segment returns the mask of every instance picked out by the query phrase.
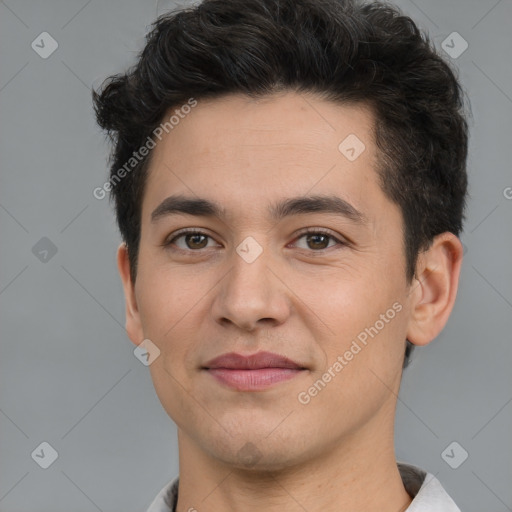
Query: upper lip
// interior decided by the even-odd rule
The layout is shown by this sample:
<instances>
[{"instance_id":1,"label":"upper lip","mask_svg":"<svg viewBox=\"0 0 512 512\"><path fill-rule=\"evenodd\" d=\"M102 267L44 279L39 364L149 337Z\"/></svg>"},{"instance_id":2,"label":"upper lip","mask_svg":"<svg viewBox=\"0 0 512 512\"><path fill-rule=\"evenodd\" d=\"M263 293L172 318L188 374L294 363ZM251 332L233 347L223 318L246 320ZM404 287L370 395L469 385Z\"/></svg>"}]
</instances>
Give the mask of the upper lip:
<instances>
[{"instance_id":1,"label":"upper lip","mask_svg":"<svg viewBox=\"0 0 512 512\"><path fill-rule=\"evenodd\" d=\"M207 362L203 367L207 369L225 368L228 369L253 370L267 368L279 368L304 369L304 367L288 358L274 353L262 351L251 355L245 356L234 352L223 354Z\"/></svg>"}]
</instances>

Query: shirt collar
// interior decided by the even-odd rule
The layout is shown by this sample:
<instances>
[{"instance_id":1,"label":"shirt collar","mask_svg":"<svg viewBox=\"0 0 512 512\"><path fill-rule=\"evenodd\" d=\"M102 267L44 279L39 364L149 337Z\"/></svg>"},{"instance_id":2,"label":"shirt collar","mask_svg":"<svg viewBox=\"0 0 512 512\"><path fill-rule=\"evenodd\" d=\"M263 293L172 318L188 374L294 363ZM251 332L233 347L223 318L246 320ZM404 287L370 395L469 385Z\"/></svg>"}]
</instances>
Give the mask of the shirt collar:
<instances>
[{"instance_id":1,"label":"shirt collar","mask_svg":"<svg viewBox=\"0 0 512 512\"><path fill-rule=\"evenodd\" d=\"M430 512L434 510L437 512L461 512L460 510L442 486L438 479L433 475L415 466L401 462L396 462L405 488L413 500L405 512ZM146 512L176 512L176 507L178 495L178 491L179 477L176 478L167 484L157 495Z\"/></svg>"}]
</instances>

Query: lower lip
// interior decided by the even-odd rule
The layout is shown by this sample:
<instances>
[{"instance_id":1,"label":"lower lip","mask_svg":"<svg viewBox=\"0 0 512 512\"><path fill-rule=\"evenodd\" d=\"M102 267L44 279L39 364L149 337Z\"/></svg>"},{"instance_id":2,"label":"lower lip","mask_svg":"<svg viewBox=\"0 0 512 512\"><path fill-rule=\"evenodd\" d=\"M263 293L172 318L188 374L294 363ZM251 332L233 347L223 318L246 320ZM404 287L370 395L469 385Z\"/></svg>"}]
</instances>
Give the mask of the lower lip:
<instances>
[{"instance_id":1,"label":"lower lip","mask_svg":"<svg viewBox=\"0 0 512 512\"><path fill-rule=\"evenodd\" d=\"M222 368L207 369L207 371L220 382L240 391L256 391L265 389L275 384L289 380L297 375L304 370L299 369L279 368L266 368L251 370L230 369Z\"/></svg>"}]
</instances>

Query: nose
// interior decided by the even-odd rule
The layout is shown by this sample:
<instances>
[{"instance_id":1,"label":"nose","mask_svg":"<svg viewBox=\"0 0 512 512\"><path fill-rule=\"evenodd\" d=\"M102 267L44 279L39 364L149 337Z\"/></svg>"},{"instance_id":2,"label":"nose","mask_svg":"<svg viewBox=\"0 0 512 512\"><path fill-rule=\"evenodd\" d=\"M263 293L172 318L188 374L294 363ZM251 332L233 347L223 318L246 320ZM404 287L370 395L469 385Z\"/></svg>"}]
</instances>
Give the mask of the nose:
<instances>
[{"instance_id":1,"label":"nose","mask_svg":"<svg viewBox=\"0 0 512 512\"><path fill-rule=\"evenodd\" d=\"M246 260L237 252L233 251L231 270L226 275L219 284L218 291L212 306L212 312L216 321L224 326L233 324L246 331L252 331L259 328L266 328L278 326L285 322L290 313L290 302L286 287L279 275L279 267L265 249L254 261Z\"/></svg>"}]
</instances>

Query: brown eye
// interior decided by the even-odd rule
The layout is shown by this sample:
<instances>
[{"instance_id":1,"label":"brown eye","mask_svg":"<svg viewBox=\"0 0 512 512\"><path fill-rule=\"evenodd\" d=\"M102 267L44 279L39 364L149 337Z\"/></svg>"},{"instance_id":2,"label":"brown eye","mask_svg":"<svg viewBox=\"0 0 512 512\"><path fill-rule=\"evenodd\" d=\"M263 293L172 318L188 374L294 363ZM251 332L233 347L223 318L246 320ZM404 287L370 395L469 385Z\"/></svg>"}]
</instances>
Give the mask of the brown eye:
<instances>
[{"instance_id":1,"label":"brown eye","mask_svg":"<svg viewBox=\"0 0 512 512\"><path fill-rule=\"evenodd\" d=\"M188 234L184 235L185 241L188 248L193 249L201 249L206 247L208 236L198 233L194 234Z\"/></svg>"},{"instance_id":2,"label":"brown eye","mask_svg":"<svg viewBox=\"0 0 512 512\"><path fill-rule=\"evenodd\" d=\"M323 234L310 234L305 237L310 248L315 249L324 249L328 247L329 243L330 236Z\"/></svg>"},{"instance_id":3,"label":"brown eye","mask_svg":"<svg viewBox=\"0 0 512 512\"><path fill-rule=\"evenodd\" d=\"M214 241L211 237L205 233L198 231L187 230L177 234L162 244L162 245L168 249L172 249L174 245L178 249L184 251L198 251L207 247L209 241Z\"/></svg>"},{"instance_id":4,"label":"brown eye","mask_svg":"<svg viewBox=\"0 0 512 512\"><path fill-rule=\"evenodd\" d=\"M338 246L340 248L347 245L345 241L335 236L330 232L318 229L309 229L309 230L302 232L295 241L296 246L302 249L307 249L314 252L318 252ZM304 242L299 243L302 239Z\"/></svg>"}]
</instances>

